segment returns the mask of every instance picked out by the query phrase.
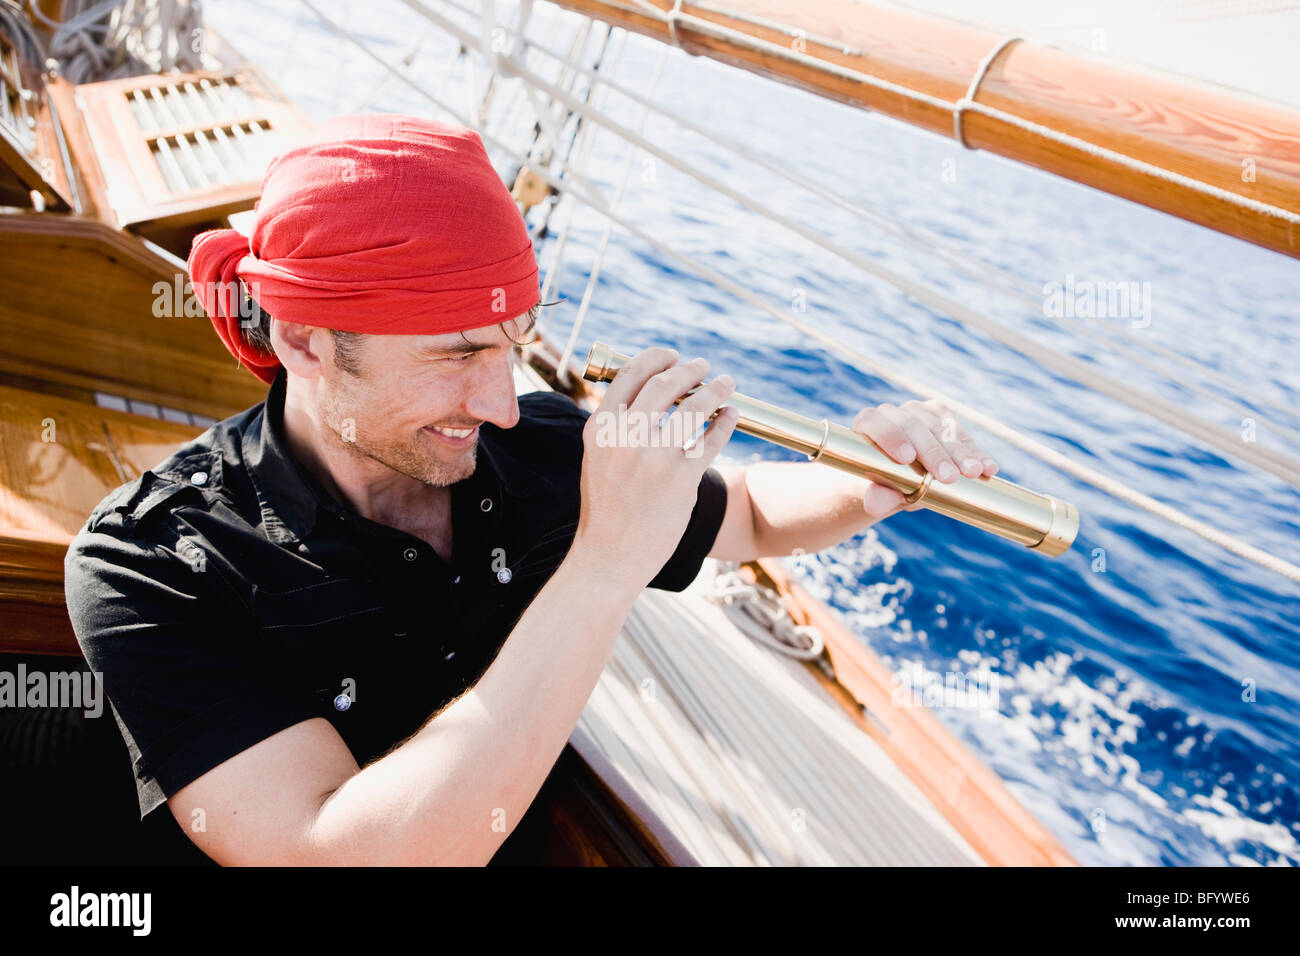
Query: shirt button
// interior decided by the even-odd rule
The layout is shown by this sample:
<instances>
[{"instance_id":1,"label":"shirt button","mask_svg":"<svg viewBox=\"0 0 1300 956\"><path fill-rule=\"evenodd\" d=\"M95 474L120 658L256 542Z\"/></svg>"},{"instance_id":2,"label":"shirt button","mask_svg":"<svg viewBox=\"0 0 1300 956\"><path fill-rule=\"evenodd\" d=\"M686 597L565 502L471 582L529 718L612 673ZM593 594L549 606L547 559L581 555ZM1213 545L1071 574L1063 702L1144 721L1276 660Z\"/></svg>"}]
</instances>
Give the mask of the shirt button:
<instances>
[{"instance_id":1,"label":"shirt button","mask_svg":"<svg viewBox=\"0 0 1300 956\"><path fill-rule=\"evenodd\" d=\"M456 655L454 650L444 655L444 660L450 661Z\"/></svg>"},{"instance_id":2,"label":"shirt button","mask_svg":"<svg viewBox=\"0 0 1300 956\"><path fill-rule=\"evenodd\" d=\"M415 548L407 548L403 553L404 558L409 562L417 560L418 552Z\"/></svg>"},{"instance_id":3,"label":"shirt button","mask_svg":"<svg viewBox=\"0 0 1300 956\"><path fill-rule=\"evenodd\" d=\"M504 584L509 583L512 578L512 572L508 567L500 569L497 573L497 578L499 582Z\"/></svg>"},{"instance_id":4,"label":"shirt button","mask_svg":"<svg viewBox=\"0 0 1300 956\"><path fill-rule=\"evenodd\" d=\"M193 473L190 479L193 485L200 486L205 485L207 482L209 477L208 473L201 471Z\"/></svg>"},{"instance_id":5,"label":"shirt button","mask_svg":"<svg viewBox=\"0 0 1300 956\"><path fill-rule=\"evenodd\" d=\"M334 698L333 705L336 710L340 712L346 711L352 704L352 700L345 694L340 694Z\"/></svg>"},{"instance_id":6,"label":"shirt button","mask_svg":"<svg viewBox=\"0 0 1300 956\"><path fill-rule=\"evenodd\" d=\"M461 580L461 576L459 575L455 578L454 583L458 584Z\"/></svg>"},{"instance_id":7,"label":"shirt button","mask_svg":"<svg viewBox=\"0 0 1300 956\"><path fill-rule=\"evenodd\" d=\"M481 509L483 512L487 512L491 510L493 503L490 498L483 498L480 504Z\"/></svg>"}]
</instances>

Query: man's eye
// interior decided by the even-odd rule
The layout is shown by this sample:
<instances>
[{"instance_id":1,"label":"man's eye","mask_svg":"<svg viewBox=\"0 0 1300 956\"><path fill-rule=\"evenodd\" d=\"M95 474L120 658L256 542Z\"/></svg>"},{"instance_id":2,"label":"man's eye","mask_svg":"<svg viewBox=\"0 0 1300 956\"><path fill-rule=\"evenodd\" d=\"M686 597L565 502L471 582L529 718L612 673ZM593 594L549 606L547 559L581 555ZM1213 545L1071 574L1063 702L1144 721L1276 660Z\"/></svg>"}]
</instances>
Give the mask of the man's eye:
<instances>
[{"instance_id":1,"label":"man's eye","mask_svg":"<svg viewBox=\"0 0 1300 956\"><path fill-rule=\"evenodd\" d=\"M474 353L467 353L458 357L452 357L444 359L443 361L457 364L466 362L473 358Z\"/></svg>"}]
</instances>

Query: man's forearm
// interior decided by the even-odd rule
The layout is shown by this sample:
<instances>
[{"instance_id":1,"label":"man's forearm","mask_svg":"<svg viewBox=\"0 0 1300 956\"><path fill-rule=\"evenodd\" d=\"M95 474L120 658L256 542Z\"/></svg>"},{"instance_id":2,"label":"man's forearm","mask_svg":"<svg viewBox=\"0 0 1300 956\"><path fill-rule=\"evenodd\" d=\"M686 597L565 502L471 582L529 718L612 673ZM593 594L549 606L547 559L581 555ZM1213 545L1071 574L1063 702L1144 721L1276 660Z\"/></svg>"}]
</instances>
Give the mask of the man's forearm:
<instances>
[{"instance_id":1,"label":"man's forearm","mask_svg":"<svg viewBox=\"0 0 1300 956\"><path fill-rule=\"evenodd\" d=\"M496 658L478 683L392 752L359 772L325 799L312 828L312 854L323 862L379 864L486 864L532 802L576 724L640 589L619 578L617 571L576 545L525 611Z\"/></svg>"},{"instance_id":2,"label":"man's forearm","mask_svg":"<svg viewBox=\"0 0 1300 956\"><path fill-rule=\"evenodd\" d=\"M796 549L811 554L855 536L878 520L864 510L863 497L871 482L821 464L796 462L761 462L747 467L745 477L754 517L754 540L756 556L776 556L793 554Z\"/></svg>"}]
</instances>

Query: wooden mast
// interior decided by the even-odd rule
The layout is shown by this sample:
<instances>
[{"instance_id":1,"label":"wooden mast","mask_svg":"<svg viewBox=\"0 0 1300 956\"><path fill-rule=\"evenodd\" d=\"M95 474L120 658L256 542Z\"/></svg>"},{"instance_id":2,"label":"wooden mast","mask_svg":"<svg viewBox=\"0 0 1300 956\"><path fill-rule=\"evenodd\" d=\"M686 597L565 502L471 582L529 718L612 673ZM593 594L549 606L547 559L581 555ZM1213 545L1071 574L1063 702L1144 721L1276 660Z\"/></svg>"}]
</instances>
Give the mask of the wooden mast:
<instances>
[{"instance_id":1,"label":"wooden mast","mask_svg":"<svg viewBox=\"0 0 1300 956\"><path fill-rule=\"evenodd\" d=\"M1017 40L996 52L971 101L1210 186L1209 191L1153 174L970 109L961 114L967 146L987 150L1285 254L1300 257L1300 113L1187 81L1126 69L1098 59ZM1009 38L992 32L930 16L848 0L820 0L815 5L786 0L727 0L721 5L682 2L674 33L681 48L853 105L879 112L955 139L953 105L966 96L983 60ZM636 8L650 3L668 13L673 0L639 0L635 3L594 0L556 0L570 10L670 43L674 40L666 19ZM921 100L832 71L837 66L922 94ZM718 35L718 27L730 28L758 42Z\"/></svg>"}]
</instances>

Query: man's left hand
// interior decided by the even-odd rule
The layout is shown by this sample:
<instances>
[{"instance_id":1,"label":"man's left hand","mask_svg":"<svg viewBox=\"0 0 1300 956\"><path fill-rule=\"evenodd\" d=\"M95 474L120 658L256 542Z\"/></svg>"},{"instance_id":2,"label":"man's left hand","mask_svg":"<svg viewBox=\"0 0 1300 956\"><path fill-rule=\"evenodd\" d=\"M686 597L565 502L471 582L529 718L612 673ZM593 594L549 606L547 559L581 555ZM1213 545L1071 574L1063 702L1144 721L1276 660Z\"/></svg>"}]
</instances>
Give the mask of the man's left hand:
<instances>
[{"instance_id":1,"label":"man's left hand","mask_svg":"<svg viewBox=\"0 0 1300 956\"><path fill-rule=\"evenodd\" d=\"M900 463L909 464L916 460L939 481L952 484L962 476L969 478L993 477L999 466L976 442L943 404L935 400L907 402L900 406L887 403L860 411L854 421L853 430L866 436L891 458ZM872 517L880 518L904 507L904 496L892 488L873 482L864 494L864 508Z\"/></svg>"}]
</instances>

